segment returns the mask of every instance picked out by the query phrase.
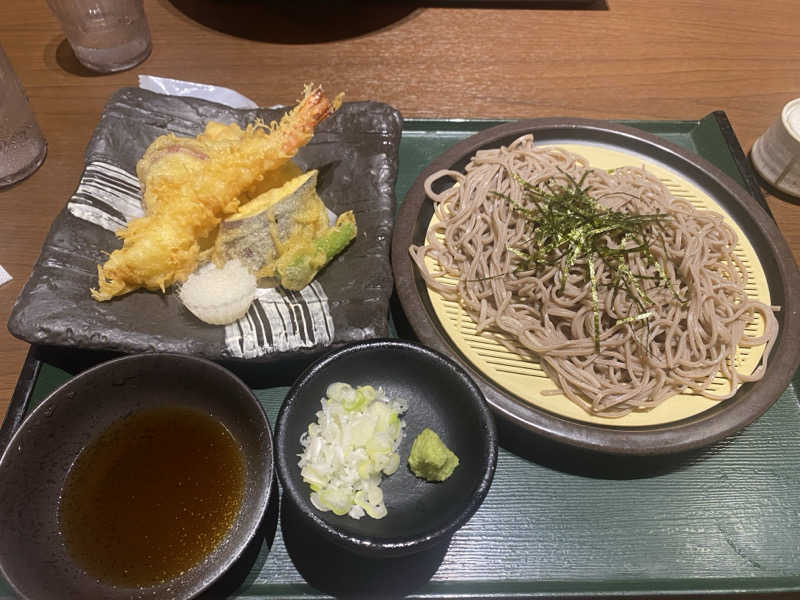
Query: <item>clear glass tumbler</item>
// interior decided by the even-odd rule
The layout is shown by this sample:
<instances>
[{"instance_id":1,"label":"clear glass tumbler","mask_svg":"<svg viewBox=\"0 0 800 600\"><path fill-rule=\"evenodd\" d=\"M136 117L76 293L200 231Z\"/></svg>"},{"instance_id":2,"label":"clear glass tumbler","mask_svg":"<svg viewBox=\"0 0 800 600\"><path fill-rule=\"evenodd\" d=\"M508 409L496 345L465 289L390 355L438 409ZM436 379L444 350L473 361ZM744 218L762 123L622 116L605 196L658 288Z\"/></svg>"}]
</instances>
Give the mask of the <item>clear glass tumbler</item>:
<instances>
[{"instance_id":1,"label":"clear glass tumbler","mask_svg":"<svg viewBox=\"0 0 800 600\"><path fill-rule=\"evenodd\" d=\"M143 0L47 0L52 12L56 15L77 59L85 66L94 71L108 73L128 69L140 63L148 57L152 47L149 27L143 7Z\"/></svg>"},{"instance_id":2,"label":"clear glass tumbler","mask_svg":"<svg viewBox=\"0 0 800 600\"><path fill-rule=\"evenodd\" d=\"M45 158L47 146L23 88L13 69L11 63L0 46L0 188L12 185L32 174L41 164Z\"/></svg>"}]
</instances>

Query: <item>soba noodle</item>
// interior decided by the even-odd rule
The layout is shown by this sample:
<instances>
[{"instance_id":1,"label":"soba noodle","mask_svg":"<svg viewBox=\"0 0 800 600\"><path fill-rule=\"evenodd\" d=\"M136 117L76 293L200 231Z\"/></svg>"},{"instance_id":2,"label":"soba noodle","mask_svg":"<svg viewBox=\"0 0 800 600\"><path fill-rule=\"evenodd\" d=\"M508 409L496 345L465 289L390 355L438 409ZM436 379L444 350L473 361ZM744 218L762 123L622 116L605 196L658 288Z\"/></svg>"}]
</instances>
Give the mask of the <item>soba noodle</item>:
<instances>
[{"instance_id":1,"label":"soba noodle","mask_svg":"<svg viewBox=\"0 0 800 600\"><path fill-rule=\"evenodd\" d=\"M477 152L464 172L440 171L425 181L426 192L434 203L435 217L422 247L411 246L410 253L430 289L460 304L477 322L478 331L489 335L502 331L538 357L542 368L568 398L594 415L613 417L653 407L677 393L696 393L719 401L733 395L741 383L761 379L779 327L772 308L746 295L746 268L733 254L737 236L717 212L696 210L688 201L672 197L657 177L640 168L626 167L610 171L592 169L585 159L562 149L535 147L530 134L505 147ZM546 183L566 188L579 180L601 207L622 213L670 215L650 227L653 241L648 250L656 264L641 252L629 252L624 261L643 286L649 304L646 317L630 294L615 292L613 268L598 258L594 260L596 305L584 264L576 263L563 271L563 258L543 267L524 266L519 251L526 252L531 238L530 222L519 208L533 205L520 180L535 186ZM735 358L738 347L766 345L761 363L752 373L737 372ZM716 395L708 387L720 375L730 382L730 393ZM756 318L762 322L764 331L752 336L744 328ZM425 264L428 256L450 279ZM437 192L449 178L457 183ZM626 243L609 239L608 244Z\"/></svg>"}]
</instances>

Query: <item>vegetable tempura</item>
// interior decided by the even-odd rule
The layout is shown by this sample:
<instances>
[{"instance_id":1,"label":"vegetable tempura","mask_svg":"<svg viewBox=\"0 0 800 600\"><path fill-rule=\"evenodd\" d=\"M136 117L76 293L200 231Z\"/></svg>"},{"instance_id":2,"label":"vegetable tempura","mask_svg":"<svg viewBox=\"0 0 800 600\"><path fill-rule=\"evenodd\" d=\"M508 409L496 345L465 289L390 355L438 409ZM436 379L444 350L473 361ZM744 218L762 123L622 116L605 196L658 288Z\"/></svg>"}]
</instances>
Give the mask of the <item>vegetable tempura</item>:
<instances>
[{"instance_id":1,"label":"vegetable tempura","mask_svg":"<svg viewBox=\"0 0 800 600\"><path fill-rule=\"evenodd\" d=\"M236 212L244 194L265 177L265 173L282 167L312 137L315 126L339 107L340 97L331 102L318 87L306 86L302 100L276 124L254 123L243 130L234 124L208 123L206 130L195 138L179 138L172 134L161 136L153 142L137 165L137 174L141 182L146 216L132 221L116 234L123 240L123 248L113 251L104 265L98 265L98 289L91 290L94 300L104 301L140 288L163 291L175 282L183 281L198 265L202 243L224 218Z\"/></svg>"}]
</instances>

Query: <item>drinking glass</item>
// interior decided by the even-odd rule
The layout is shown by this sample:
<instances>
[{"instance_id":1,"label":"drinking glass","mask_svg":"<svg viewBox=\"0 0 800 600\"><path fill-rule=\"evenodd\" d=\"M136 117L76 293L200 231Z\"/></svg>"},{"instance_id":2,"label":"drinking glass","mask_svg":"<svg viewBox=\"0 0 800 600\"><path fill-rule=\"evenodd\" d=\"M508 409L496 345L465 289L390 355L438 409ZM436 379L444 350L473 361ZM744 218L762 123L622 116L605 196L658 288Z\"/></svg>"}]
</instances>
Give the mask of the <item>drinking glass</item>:
<instances>
[{"instance_id":1,"label":"drinking glass","mask_svg":"<svg viewBox=\"0 0 800 600\"><path fill-rule=\"evenodd\" d=\"M94 71L106 73L124 70L139 64L148 57L151 51L151 41L150 32L143 5L143 0L48 0L49 7L57 17L77 59L85 66Z\"/></svg>"},{"instance_id":2,"label":"drinking glass","mask_svg":"<svg viewBox=\"0 0 800 600\"><path fill-rule=\"evenodd\" d=\"M0 188L9 186L32 174L44 160L46 152L46 143L21 84L15 73L9 60L0 46Z\"/></svg>"}]
</instances>

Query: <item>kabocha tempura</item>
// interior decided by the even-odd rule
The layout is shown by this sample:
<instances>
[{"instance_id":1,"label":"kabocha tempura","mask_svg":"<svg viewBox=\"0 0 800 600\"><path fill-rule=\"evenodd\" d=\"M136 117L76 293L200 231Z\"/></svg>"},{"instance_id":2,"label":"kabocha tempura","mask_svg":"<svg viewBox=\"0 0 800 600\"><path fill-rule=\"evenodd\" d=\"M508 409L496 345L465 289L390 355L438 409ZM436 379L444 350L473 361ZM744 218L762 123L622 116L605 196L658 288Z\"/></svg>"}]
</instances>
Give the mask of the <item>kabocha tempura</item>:
<instances>
[{"instance_id":1,"label":"kabocha tempura","mask_svg":"<svg viewBox=\"0 0 800 600\"><path fill-rule=\"evenodd\" d=\"M353 211L348 211L338 216L335 224L331 227L325 206L316 191L317 171L313 170L295 177L284 184L260 195L244 205L236 214L221 222L212 257L217 266L235 258L246 265L260 278L264 278L289 290L299 290L306 286L327 263L347 246L355 236L357 230Z\"/></svg>"},{"instance_id":2,"label":"kabocha tempura","mask_svg":"<svg viewBox=\"0 0 800 600\"><path fill-rule=\"evenodd\" d=\"M184 281L198 266L205 241L222 220L236 212L248 192L276 170L282 168L311 137L315 126L337 109L341 101L339 96L333 102L326 98L319 87L306 86L301 101L276 124L254 123L243 130L234 124L208 123L206 130L195 138L179 138L172 134L161 136L153 142L137 165L137 174L141 182L146 216L132 221L116 234L123 240L123 248L113 251L104 265L98 265L98 288L90 290L94 300L105 301L140 288L163 291L174 283Z\"/></svg>"}]
</instances>

